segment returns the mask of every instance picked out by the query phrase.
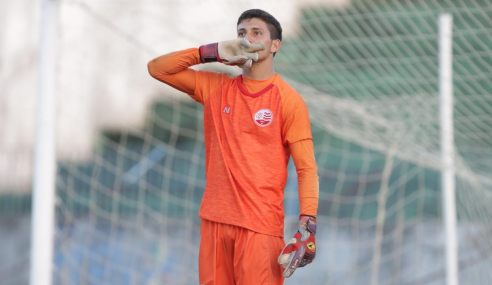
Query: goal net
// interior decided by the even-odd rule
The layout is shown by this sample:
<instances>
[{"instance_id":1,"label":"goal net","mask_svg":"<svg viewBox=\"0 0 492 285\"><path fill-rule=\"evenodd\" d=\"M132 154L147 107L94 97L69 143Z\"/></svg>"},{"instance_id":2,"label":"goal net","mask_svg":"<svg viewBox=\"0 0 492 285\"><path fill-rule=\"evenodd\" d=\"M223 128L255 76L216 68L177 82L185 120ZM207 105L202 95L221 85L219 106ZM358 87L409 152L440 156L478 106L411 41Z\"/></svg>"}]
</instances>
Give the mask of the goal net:
<instances>
[{"instance_id":1,"label":"goal net","mask_svg":"<svg viewBox=\"0 0 492 285\"><path fill-rule=\"evenodd\" d=\"M205 157L202 119L203 107L186 96L152 79L146 72L146 63L153 58L168 52L235 37L235 23L241 12L250 8L252 3L276 16L284 27L284 39L275 59L275 70L303 95L310 112L320 187L316 260L312 264L297 271L285 284L446 284L445 236L442 213L439 78L438 16L445 12L453 15L454 126L459 277L460 284L489 284L492 276L492 52L492 2L483 0L415 1L380 0L240 1L216 1L212 6L196 1L63 0L60 4L58 91L58 149L54 267L54 284L198 284L198 253L200 237L198 213L205 186ZM296 231L299 209L295 166L291 161L284 202L286 240ZM240 69L225 69L216 63L197 67L236 74ZM0 269L13 267L12 263L0 263ZM17 278L4 284L22 284ZM9 177L6 166L0 176ZM1 186L15 192L15 186Z\"/></svg>"}]
</instances>

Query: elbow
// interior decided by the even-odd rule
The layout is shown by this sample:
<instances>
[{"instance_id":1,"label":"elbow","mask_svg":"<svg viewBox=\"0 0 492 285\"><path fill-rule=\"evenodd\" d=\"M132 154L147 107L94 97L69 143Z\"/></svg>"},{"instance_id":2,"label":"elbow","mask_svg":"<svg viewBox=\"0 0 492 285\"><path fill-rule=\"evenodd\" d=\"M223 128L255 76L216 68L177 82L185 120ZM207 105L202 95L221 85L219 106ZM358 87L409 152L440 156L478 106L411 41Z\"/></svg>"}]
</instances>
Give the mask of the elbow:
<instances>
[{"instance_id":1,"label":"elbow","mask_svg":"<svg viewBox=\"0 0 492 285\"><path fill-rule=\"evenodd\" d=\"M298 165L296 165L296 169L298 173L312 173L317 174L318 169L317 164L314 160L310 161L304 161Z\"/></svg>"},{"instance_id":2,"label":"elbow","mask_svg":"<svg viewBox=\"0 0 492 285\"><path fill-rule=\"evenodd\" d=\"M155 63L155 59L150 61L149 61L147 65L148 71L151 76L155 78L156 76Z\"/></svg>"},{"instance_id":3,"label":"elbow","mask_svg":"<svg viewBox=\"0 0 492 285\"><path fill-rule=\"evenodd\" d=\"M312 179L319 179L317 171L317 165L315 164L313 165L308 165L301 167L297 168L296 171L299 179L299 177L300 177Z\"/></svg>"},{"instance_id":4,"label":"elbow","mask_svg":"<svg viewBox=\"0 0 492 285\"><path fill-rule=\"evenodd\" d=\"M147 66L149 74L155 79L161 81L165 83L167 83L171 74L168 73L163 67L162 63L157 63L158 58L157 58L148 62Z\"/></svg>"}]
</instances>

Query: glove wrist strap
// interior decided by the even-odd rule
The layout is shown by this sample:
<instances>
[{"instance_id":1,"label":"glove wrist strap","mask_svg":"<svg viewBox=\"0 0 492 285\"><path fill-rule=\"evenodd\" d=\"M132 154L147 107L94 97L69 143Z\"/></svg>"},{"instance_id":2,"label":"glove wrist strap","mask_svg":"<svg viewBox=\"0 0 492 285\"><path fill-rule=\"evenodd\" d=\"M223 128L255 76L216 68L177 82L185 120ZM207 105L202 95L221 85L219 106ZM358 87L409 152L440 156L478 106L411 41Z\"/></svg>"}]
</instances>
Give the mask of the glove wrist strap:
<instances>
[{"instance_id":1,"label":"glove wrist strap","mask_svg":"<svg viewBox=\"0 0 492 285\"><path fill-rule=\"evenodd\" d=\"M300 218L299 228L299 232L301 232L301 234L306 230L315 235L316 233L316 218L312 216L305 215L301 215Z\"/></svg>"},{"instance_id":2,"label":"glove wrist strap","mask_svg":"<svg viewBox=\"0 0 492 285\"><path fill-rule=\"evenodd\" d=\"M218 62L216 61L222 62L221 58L219 56L218 47L218 43L210 43L212 44L203 45L199 47L199 51L200 59L201 63L214 62Z\"/></svg>"}]
</instances>

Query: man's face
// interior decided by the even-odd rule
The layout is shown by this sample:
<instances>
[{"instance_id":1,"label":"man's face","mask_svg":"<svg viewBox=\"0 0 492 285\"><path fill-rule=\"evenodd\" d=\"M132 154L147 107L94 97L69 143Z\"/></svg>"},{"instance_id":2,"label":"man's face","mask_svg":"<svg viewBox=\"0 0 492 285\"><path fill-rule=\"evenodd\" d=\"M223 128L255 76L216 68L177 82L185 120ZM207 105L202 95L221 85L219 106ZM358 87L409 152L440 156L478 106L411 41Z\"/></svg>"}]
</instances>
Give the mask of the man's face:
<instances>
[{"instance_id":1,"label":"man's face","mask_svg":"<svg viewBox=\"0 0 492 285\"><path fill-rule=\"evenodd\" d=\"M258 52L259 57L259 61L265 60L267 58L274 52L278 49L271 43L273 42L270 37L270 32L267 25L264 21L257 18L253 18L251 19L244 20L237 26L237 32L238 38L245 38L252 43L262 42L265 46L265 50Z\"/></svg>"}]
</instances>

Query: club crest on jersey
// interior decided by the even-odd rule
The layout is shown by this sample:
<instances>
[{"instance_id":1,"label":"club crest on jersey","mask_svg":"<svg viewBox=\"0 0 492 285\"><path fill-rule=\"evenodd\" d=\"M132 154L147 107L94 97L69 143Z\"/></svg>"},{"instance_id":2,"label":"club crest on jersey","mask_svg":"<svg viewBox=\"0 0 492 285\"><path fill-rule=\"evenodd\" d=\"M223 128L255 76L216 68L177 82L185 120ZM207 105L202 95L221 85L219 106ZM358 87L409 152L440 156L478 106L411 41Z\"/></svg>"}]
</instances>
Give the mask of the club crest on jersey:
<instances>
[{"instance_id":1,"label":"club crest on jersey","mask_svg":"<svg viewBox=\"0 0 492 285\"><path fill-rule=\"evenodd\" d=\"M255 113L254 118L255 123L259 126L264 127L270 125L273 120L273 113L268 109L261 109Z\"/></svg>"}]
</instances>

